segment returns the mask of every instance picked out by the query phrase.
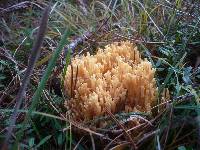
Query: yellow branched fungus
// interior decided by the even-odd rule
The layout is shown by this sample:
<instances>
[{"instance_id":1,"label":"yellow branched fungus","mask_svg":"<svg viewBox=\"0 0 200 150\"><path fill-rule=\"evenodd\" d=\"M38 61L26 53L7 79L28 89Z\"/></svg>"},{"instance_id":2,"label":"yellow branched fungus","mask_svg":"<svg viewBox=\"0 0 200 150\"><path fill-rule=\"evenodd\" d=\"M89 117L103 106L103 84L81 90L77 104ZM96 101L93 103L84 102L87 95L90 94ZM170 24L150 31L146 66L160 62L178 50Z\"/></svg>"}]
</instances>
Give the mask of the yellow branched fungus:
<instances>
[{"instance_id":1,"label":"yellow branched fungus","mask_svg":"<svg viewBox=\"0 0 200 150\"><path fill-rule=\"evenodd\" d=\"M154 77L155 71L156 70L152 68L152 64L146 59L142 59L136 45L134 45L129 42L123 42L117 43L117 42L112 44L105 47L105 49L99 49L96 55L90 55L88 52L86 56L77 56L71 60L71 64L67 68L66 77L65 75L64 83L65 91L71 98L70 100L66 100L65 105L69 110L73 120L80 121L84 121L89 120L97 116L103 115L106 113L105 108L109 109L113 114L120 112L128 112L135 111L148 112L150 111L152 102L155 100L157 91L156 85Z\"/></svg>"}]
</instances>

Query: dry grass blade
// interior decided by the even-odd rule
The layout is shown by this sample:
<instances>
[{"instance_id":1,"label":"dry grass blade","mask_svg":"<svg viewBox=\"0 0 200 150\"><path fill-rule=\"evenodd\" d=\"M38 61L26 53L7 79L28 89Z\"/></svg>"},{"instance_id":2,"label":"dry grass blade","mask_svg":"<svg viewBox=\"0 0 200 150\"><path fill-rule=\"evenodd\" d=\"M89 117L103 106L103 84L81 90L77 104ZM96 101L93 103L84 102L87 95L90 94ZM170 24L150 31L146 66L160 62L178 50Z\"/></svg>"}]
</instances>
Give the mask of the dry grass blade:
<instances>
[{"instance_id":1,"label":"dry grass blade","mask_svg":"<svg viewBox=\"0 0 200 150\"><path fill-rule=\"evenodd\" d=\"M73 150L74 150L78 149L79 144L81 143L84 137L85 136L81 137L81 138L76 145Z\"/></svg>"},{"instance_id":2,"label":"dry grass blade","mask_svg":"<svg viewBox=\"0 0 200 150\"><path fill-rule=\"evenodd\" d=\"M100 133L97 133L98 132L92 131L92 130L86 127L84 127L83 126L75 122L72 121L69 121L73 126L79 129L80 129L87 132L95 135L101 137L101 138L106 138L107 140L108 138L106 138L107 137ZM68 120L66 119L67 122ZM109 139L110 140L110 139Z\"/></svg>"},{"instance_id":3,"label":"dry grass blade","mask_svg":"<svg viewBox=\"0 0 200 150\"><path fill-rule=\"evenodd\" d=\"M59 111L52 103L50 103L51 107L55 110L60 117L61 118L63 118L61 120L71 123L73 126L79 129L89 133L92 134L93 134L100 137L106 137L104 135L93 131L88 128L86 128L79 124L70 120L69 120L61 113ZM46 98L49 99L48 96L48 95L47 91L45 91L43 92ZM109 140L111 140L110 138Z\"/></svg>"},{"instance_id":4,"label":"dry grass blade","mask_svg":"<svg viewBox=\"0 0 200 150\"><path fill-rule=\"evenodd\" d=\"M139 0L137 0L138 3L146 13L147 14L149 18L157 29L159 33L163 36L164 36L164 35L157 25L156 24L152 18L143 5Z\"/></svg>"},{"instance_id":5,"label":"dry grass blade","mask_svg":"<svg viewBox=\"0 0 200 150\"><path fill-rule=\"evenodd\" d=\"M181 141L193 133L197 132L197 129L193 129L192 131L184 135L169 145L166 146L166 149L170 149L170 147L172 147L172 146ZM171 148L171 149L172 149L172 148Z\"/></svg>"},{"instance_id":6,"label":"dry grass blade","mask_svg":"<svg viewBox=\"0 0 200 150\"><path fill-rule=\"evenodd\" d=\"M60 116L61 120L68 122L69 122L75 127L86 132L87 132L92 135L93 134L97 136L105 138L105 136L104 135L93 131L88 128L86 128L79 124L75 122L69 120L61 113L59 111L52 103L50 103L51 107L56 111L59 116ZM48 95L47 91L45 91L43 92L46 98L49 99L48 96ZM110 140L112 139L107 139Z\"/></svg>"},{"instance_id":7,"label":"dry grass blade","mask_svg":"<svg viewBox=\"0 0 200 150\"><path fill-rule=\"evenodd\" d=\"M48 19L49 15L50 7L47 7L44 12L44 13L40 22L40 26L39 29L36 39L36 41L31 52L30 58L29 59L29 63L27 68L23 79L22 82L21 86L18 93L16 97L16 103L14 111L10 118L10 127L8 128L8 132L6 138L4 142L5 147L10 138L14 127L16 122L18 112L17 114L17 112L21 105L24 94L25 96L25 91L30 80L30 77L33 71L34 67L35 64L40 54L40 50L42 45L46 30L47 26Z\"/></svg>"},{"instance_id":8,"label":"dry grass blade","mask_svg":"<svg viewBox=\"0 0 200 150\"><path fill-rule=\"evenodd\" d=\"M116 118L106 107L106 111L110 116L117 124L124 132L125 136L126 134L127 136L130 141L132 145L135 150L137 149L137 147L131 136L129 135L125 128Z\"/></svg>"},{"instance_id":9,"label":"dry grass blade","mask_svg":"<svg viewBox=\"0 0 200 150\"><path fill-rule=\"evenodd\" d=\"M9 50L6 50L0 47L0 58L2 58L2 57L6 59L7 59L12 62L17 66L20 65L18 63L11 55L8 51Z\"/></svg>"},{"instance_id":10,"label":"dry grass blade","mask_svg":"<svg viewBox=\"0 0 200 150\"><path fill-rule=\"evenodd\" d=\"M169 124L167 129L166 136L164 142L163 149L165 149L165 145L166 146L169 133L169 131L171 127L172 121L173 107L171 104L169 119Z\"/></svg>"},{"instance_id":11,"label":"dry grass blade","mask_svg":"<svg viewBox=\"0 0 200 150\"><path fill-rule=\"evenodd\" d=\"M124 142L124 143L117 145L110 149L111 150L124 149L129 145L132 143L129 142Z\"/></svg>"},{"instance_id":12,"label":"dry grass blade","mask_svg":"<svg viewBox=\"0 0 200 150\"><path fill-rule=\"evenodd\" d=\"M106 147L105 149L108 149L116 140L122 136L123 136L123 133L122 134L121 132L122 132L124 131L122 130L123 131L120 130L121 135L120 133L120 135L119 135L112 140ZM138 129L145 125L147 123L142 123L144 124L141 124L132 128L126 131L128 132Z\"/></svg>"},{"instance_id":13,"label":"dry grass blade","mask_svg":"<svg viewBox=\"0 0 200 150\"><path fill-rule=\"evenodd\" d=\"M95 144L94 139L91 133L90 132L90 136L92 145L92 149L95 150Z\"/></svg>"},{"instance_id":14,"label":"dry grass blade","mask_svg":"<svg viewBox=\"0 0 200 150\"><path fill-rule=\"evenodd\" d=\"M152 132L145 134L143 138L140 139L137 143L137 145L140 145L149 138L159 133L160 132L159 128L158 130L156 130Z\"/></svg>"}]
</instances>

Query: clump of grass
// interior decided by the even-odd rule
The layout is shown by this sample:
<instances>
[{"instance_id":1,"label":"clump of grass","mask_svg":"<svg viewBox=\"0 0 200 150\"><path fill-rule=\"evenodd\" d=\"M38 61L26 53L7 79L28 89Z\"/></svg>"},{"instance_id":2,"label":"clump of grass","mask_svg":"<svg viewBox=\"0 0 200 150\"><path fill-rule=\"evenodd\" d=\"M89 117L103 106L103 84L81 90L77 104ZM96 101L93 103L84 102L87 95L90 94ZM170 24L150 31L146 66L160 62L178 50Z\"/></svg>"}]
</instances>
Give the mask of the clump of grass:
<instances>
[{"instance_id":1,"label":"clump of grass","mask_svg":"<svg viewBox=\"0 0 200 150\"><path fill-rule=\"evenodd\" d=\"M33 44L38 25L38 21L43 8L49 3L51 7L50 18L47 31L41 51L40 57L33 72L22 106L10 143L11 148L18 137L20 132L24 132L22 140L19 140L18 146L22 148L40 148L71 149L75 147L81 149L87 149L102 146L103 148L124 147L131 147L135 141L137 148L144 149L147 145L154 149L188 149L186 148L196 149L199 144L200 123L198 119L199 115L200 77L200 68L198 67L199 49L199 4L197 0L192 1L175 0L177 1L148 1L132 0L128 1L124 0L113 1L89 1L84 5L73 1L67 2L54 0L49 2L44 0L36 3L33 0L26 8L22 7L6 12L6 15L0 19L1 34L0 67L0 107L1 111L0 116L1 120L0 127L0 143L4 140L9 124L9 117L12 113L15 104L14 100L28 62L28 55ZM61 36L66 28L70 30L70 34L66 38L69 42L73 42L76 38L84 33L89 32L89 36L79 44L75 44L72 56L86 52L95 53L96 48L106 45L114 41L125 40L129 40L135 42L139 47L143 57L147 57L152 63L157 70L156 75L157 83L160 96L158 100L157 105L153 110L153 114L124 114L109 115L104 118L98 118L83 125L78 125L68 120L65 115L66 110L63 107L63 103L66 97L58 92L61 87L59 83L61 74L66 62L69 62L70 57L60 54L60 58L52 60L54 52L60 40ZM56 65L49 79L44 81L42 86L38 91L40 98L37 97L38 103L31 108L32 99L43 74L47 68L49 61L53 61ZM134 135L132 143L124 134L132 135L127 131L130 129L126 124L131 115L142 117L147 121L142 125L137 127L131 133ZM94 129L90 126L100 120L106 120L108 119L113 121L104 129ZM164 102L160 99L162 91L168 87L170 94L170 100ZM29 119L23 124L24 119L30 108L35 110L30 113ZM80 129L82 134L73 131ZM125 126L125 132L120 126Z\"/></svg>"}]
</instances>

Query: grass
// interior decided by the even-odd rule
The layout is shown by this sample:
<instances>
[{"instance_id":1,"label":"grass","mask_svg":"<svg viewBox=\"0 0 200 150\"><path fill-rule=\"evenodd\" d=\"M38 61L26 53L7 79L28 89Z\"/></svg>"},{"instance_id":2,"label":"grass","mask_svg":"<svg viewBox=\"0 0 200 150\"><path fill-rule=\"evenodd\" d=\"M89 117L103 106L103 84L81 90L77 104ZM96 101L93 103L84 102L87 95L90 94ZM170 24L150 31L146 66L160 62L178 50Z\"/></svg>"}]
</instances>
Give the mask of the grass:
<instances>
[{"instance_id":1,"label":"grass","mask_svg":"<svg viewBox=\"0 0 200 150\"><path fill-rule=\"evenodd\" d=\"M125 40L136 42L143 57L148 58L156 69L156 76L159 93L157 107L154 108L152 114L135 114L147 119L150 124L146 123L138 127L132 131L134 142L139 149L145 149L147 145L151 149L176 149L180 150L191 149L198 149L200 138L200 122L199 118L200 110L199 98L200 94L200 68L198 60L200 56L199 48L200 44L199 40L200 34L199 25L200 15L199 8L200 6L197 0L189 1L178 0L174 1L157 0L147 1L135 0L89 1L85 4L86 8L82 5L74 1L64 1L58 0L44 1L46 0L36 1L33 0L28 3L23 5L19 2L19 7L13 7L16 9L0 10L0 15L5 14L0 19L1 34L0 39L0 120L0 143L3 143L6 137L10 123L9 119L16 103L15 99L24 76L28 65L29 55L34 44L40 18L44 8L49 4L51 8L47 32L45 36L40 56L30 77L30 81L27 88L17 119L12 136L9 141L8 149L15 148L14 145L23 149L79 149L110 148L118 148L125 149L132 145L131 140L124 135L131 135L130 132L123 133L122 128L117 128L121 122L124 126L128 118L136 112L124 114L117 114L111 117L114 121L109 124L103 129L93 129L91 126L101 120L111 119L108 116L97 118L83 125L68 121L65 114L67 110L63 105L64 101L67 97L62 94L62 85L61 81L63 70L70 61L70 51L73 53L71 57L77 54L88 52L94 54L98 47L102 47L114 41ZM70 43L87 32L91 33L88 39L77 45L67 52L67 57L61 51L66 42ZM170 98L167 102L161 98L164 90L169 89ZM66 29L68 30L67 34L61 39ZM13 5L18 4L7 1Z\"/></svg>"}]
</instances>

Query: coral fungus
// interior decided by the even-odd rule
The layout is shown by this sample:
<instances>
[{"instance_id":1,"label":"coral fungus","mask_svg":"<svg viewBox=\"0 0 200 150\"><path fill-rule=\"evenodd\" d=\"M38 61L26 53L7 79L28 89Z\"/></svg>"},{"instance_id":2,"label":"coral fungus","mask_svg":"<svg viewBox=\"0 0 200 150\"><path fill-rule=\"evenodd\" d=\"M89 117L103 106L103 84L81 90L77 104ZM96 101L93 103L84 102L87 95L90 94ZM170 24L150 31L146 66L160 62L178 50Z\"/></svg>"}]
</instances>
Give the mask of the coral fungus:
<instances>
[{"instance_id":1,"label":"coral fungus","mask_svg":"<svg viewBox=\"0 0 200 150\"><path fill-rule=\"evenodd\" d=\"M152 64L146 59L142 59L136 45L132 44L129 42L123 42L117 43L117 42L112 44L105 47L105 49L99 49L96 55L90 55L88 52L86 56L77 56L71 60L72 64L67 67L66 75L64 81L64 87L66 92L71 98L70 100L66 100L65 105L69 110L70 114L74 120L79 121L83 121L91 119L97 116L104 115L105 113L105 108L109 109L113 114L120 112L126 112L137 111L148 112L150 111L152 102L155 100L157 91L156 84L154 76L156 70L152 68Z\"/></svg>"}]
</instances>

